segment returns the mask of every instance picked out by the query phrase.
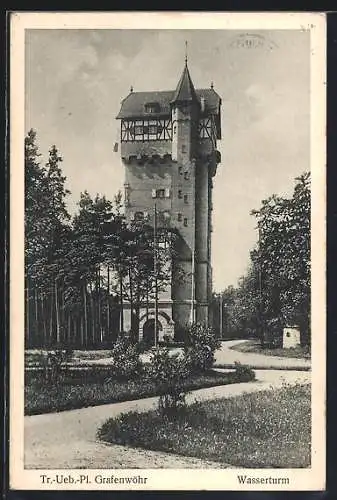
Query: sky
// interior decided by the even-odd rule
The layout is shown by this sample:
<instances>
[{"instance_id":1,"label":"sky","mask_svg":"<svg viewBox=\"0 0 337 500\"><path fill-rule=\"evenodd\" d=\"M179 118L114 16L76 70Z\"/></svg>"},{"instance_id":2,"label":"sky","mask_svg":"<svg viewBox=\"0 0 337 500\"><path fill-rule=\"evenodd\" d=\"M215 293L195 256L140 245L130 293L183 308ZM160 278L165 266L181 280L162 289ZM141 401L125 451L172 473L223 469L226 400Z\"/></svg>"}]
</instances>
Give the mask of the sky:
<instances>
[{"instance_id":1,"label":"sky","mask_svg":"<svg viewBox=\"0 0 337 500\"><path fill-rule=\"evenodd\" d=\"M68 202L69 212L76 212L80 193L86 190L94 197L96 193L105 194L110 200L123 185L124 173L119 153L113 153L113 145L119 138L119 122L115 118L119 111L122 99L128 95L131 86L137 91L175 89L183 69L185 53L185 39L188 43L188 63L191 76L196 88L208 88L214 81L214 88L222 99L222 140L217 144L222 157L214 182L213 201L212 265L214 290L220 291L229 285L236 285L239 277L246 273L250 252L257 239L256 222L249 212L260 207L261 201L274 193L284 196L291 196L295 177L310 169L310 102L310 41L308 31L292 30L250 31L248 38L253 35L254 43L250 48L243 41L248 37L244 32L232 30L158 30L46 29L41 30L26 30L25 50L25 133L32 127L37 131L37 140L43 160L47 161L48 148L55 143L63 158L62 169L67 178L66 186L71 192Z\"/></svg>"}]
</instances>

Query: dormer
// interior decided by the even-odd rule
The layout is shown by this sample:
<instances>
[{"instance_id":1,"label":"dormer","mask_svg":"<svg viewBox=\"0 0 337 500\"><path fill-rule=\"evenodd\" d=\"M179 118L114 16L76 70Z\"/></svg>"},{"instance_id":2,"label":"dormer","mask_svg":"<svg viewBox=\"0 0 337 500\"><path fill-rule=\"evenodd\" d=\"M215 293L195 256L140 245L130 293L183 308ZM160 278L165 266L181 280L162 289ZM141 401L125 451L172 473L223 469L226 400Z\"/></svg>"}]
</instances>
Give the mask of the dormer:
<instances>
[{"instance_id":1,"label":"dormer","mask_svg":"<svg viewBox=\"0 0 337 500\"><path fill-rule=\"evenodd\" d=\"M157 114L160 113L160 104L157 102L148 102L144 104L144 109L145 113L153 114Z\"/></svg>"}]
</instances>

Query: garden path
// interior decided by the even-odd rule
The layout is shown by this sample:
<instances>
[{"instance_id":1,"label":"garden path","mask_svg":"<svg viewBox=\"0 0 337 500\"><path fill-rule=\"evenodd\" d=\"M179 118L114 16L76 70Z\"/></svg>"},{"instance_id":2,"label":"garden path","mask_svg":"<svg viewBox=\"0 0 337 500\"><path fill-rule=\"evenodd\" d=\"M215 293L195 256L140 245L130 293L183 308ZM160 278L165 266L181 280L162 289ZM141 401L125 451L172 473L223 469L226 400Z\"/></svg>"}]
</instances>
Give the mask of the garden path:
<instances>
[{"instance_id":1,"label":"garden path","mask_svg":"<svg viewBox=\"0 0 337 500\"><path fill-rule=\"evenodd\" d=\"M309 359L280 357L255 353L246 353L233 350L232 346L247 341L245 340L234 340L230 341L221 341L221 348L216 353L216 365L219 364L233 365L237 361L253 368L260 369L268 368L273 369L310 369L311 364ZM85 364L96 365L109 365L111 362L111 358L106 357L101 359L83 360L81 361ZM146 353L141 355L142 362L146 362L150 360L150 355ZM169 351L172 353L181 352L182 348L174 348Z\"/></svg>"},{"instance_id":2,"label":"garden path","mask_svg":"<svg viewBox=\"0 0 337 500\"><path fill-rule=\"evenodd\" d=\"M221 343L221 348L216 353L216 358L215 365L223 364L230 365L234 364L236 362L258 369L268 368L273 369L310 369L311 363L309 359L279 357L255 353L246 353L237 351L232 349L233 346L246 341L247 340L234 340L232 341L225 341Z\"/></svg>"},{"instance_id":3,"label":"garden path","mask_svg":"<svg viewBox=\"0 0 337 500\"><path fill-rule=\"evenodd\" d=\"M25 417L25 468L41 469L84 468L102 469L131 468L225 468L221 464L165 453L131 448L115 445L106 445L96 440L96 432L98 427L108 419L128 411L146 411L156 406L157 398L153 397L135 401L131 401L55 413ZM266 370L256 370L257 382L242 383L196 390L188 394L188 402L226 397L234 397L246 392L253 392L280 386L284 383L293 384L297 382L310 383L311 373L306 371Z\"/></svg>"}]
</instances>

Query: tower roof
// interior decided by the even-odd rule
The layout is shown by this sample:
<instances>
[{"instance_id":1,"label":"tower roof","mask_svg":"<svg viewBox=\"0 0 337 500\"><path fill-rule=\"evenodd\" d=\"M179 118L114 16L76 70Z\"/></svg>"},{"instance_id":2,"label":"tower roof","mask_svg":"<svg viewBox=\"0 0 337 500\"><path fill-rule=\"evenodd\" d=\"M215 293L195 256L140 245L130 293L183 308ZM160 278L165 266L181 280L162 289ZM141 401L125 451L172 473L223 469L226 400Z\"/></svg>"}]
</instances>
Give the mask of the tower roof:
<instances>
[{"instance_id":1,"label":"tower roof","mask_svg":"<svg viewBox=\"0 0 337 500\"><path fill-rule=\"evenodd\" d=\"M168 91L162 91L134 92L130 93L122 102L120 111L117 117L119 119L126 118L163 117L170 116L171 112L170 107L170 103L174 98L175 92L173 89ZM196 89L195 91L198 100L205 99L205 115L214 114L219 114L219 107L221 103L221 99L214 89ZM146 108L146 103L158 102L159 107L155 113L149 113Z\"/></svg>"},{"instance_id":2,"label":"tower roof","mask_svg":"<svg viewBox=\"0 0 337 500\"><path fill-rule=\"evenodd\" d=\"M184 69L176 89L171 103L184 102L193 102L191 101L199 102L188 68L187 61L186 58Z\"/></svg>"}]
</instances>

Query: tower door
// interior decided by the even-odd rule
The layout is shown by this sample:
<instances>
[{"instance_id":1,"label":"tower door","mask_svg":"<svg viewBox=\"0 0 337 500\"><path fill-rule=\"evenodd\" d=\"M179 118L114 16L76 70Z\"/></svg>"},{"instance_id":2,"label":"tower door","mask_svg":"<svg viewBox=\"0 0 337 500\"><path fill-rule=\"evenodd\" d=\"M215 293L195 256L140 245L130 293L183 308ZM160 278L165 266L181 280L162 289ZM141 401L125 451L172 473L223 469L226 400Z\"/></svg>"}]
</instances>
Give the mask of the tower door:
<instances>
[{"instance_id":1,"label":"tower door","mask_svg":"<svg viewBox=\"0 0 337 500\"><path fill-rule=\"evenodd\" d=\"M152 318L146 321L143 326L143 340L149 345L154 345L155 343L155 320ZM162 326L160 322L158 320L158 333L162 330Z\"/></svg>"}]
</instances>

